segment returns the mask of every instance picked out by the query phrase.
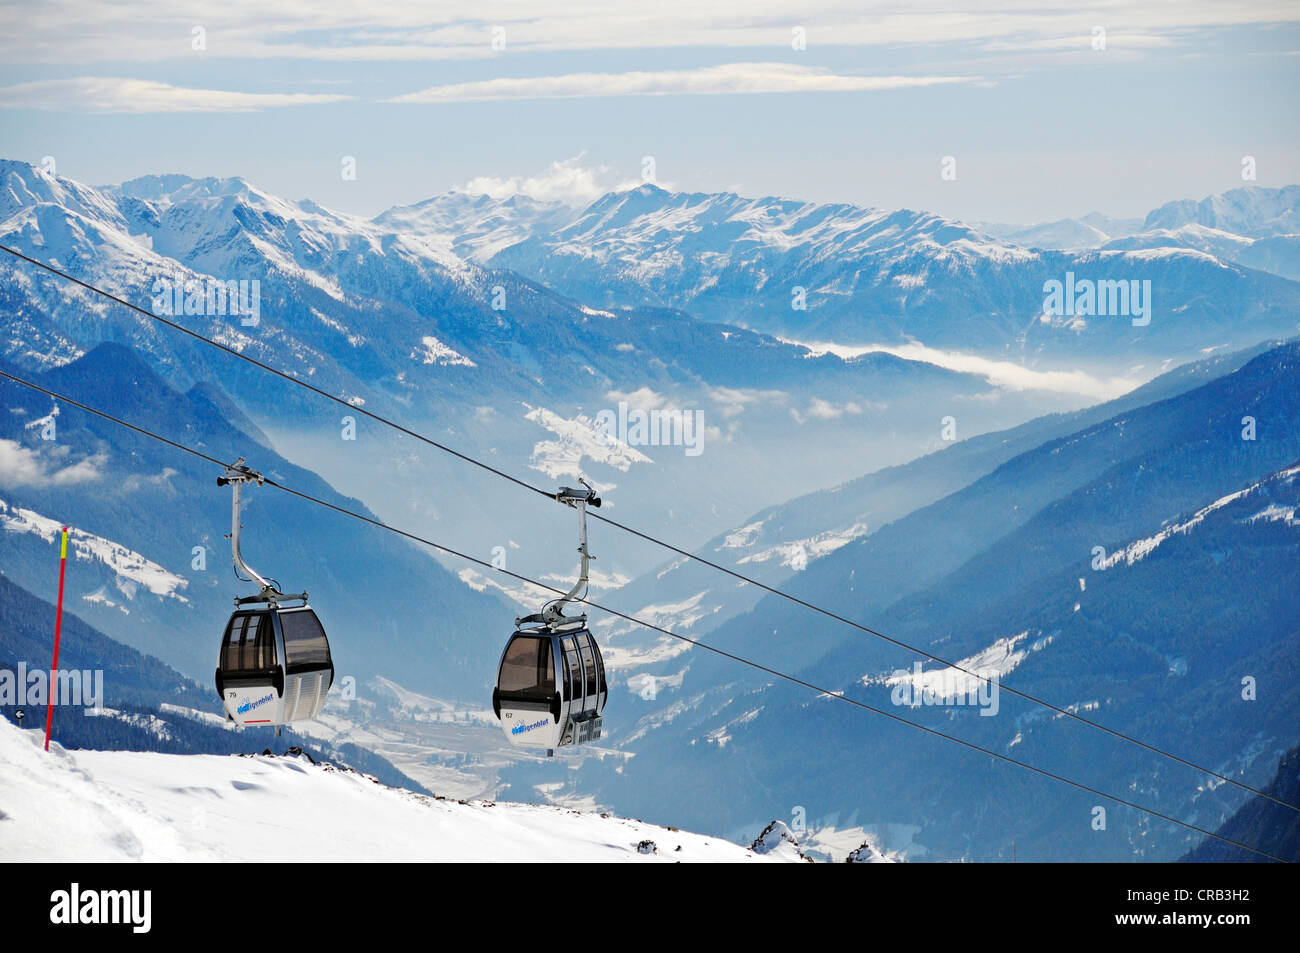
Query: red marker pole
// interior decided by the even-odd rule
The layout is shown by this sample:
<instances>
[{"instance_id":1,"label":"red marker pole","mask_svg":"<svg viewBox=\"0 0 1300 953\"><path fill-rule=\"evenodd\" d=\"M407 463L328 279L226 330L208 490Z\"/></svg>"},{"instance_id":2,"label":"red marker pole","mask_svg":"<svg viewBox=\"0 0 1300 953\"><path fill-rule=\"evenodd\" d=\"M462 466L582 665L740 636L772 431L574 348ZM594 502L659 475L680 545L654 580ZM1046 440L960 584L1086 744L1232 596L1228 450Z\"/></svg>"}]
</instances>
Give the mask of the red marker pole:
<instances>
[{"instance_id":1,"label":"red marker pole","mask_svg":"<svg viewBox=\"0 0 1300 953\"><path fill-rule=\"evenodd\" d=\"M59 583L53 655L50 681L47 691L47 713L44 748L48 752L52 723L52 719L55 700L54 695L58 685L57 676L63 599L68 537L68 527L63 526L61 536L61 550Z\"/></svg>"}]
</instances>

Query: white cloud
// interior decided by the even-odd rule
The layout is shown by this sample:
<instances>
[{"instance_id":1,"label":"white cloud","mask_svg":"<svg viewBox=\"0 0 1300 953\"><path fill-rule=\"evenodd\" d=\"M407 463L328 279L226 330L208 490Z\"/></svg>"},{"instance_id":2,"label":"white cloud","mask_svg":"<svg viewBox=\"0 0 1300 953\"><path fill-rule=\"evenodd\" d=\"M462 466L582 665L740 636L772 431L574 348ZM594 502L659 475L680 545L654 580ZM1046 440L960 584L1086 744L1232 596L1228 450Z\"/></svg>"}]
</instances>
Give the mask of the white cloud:
<instances>
[{"instance_id":1,"label":"white cloud","mask_svg":"<svg viewBox=\"0 0 1300 953\"><path fill-rule=\"evenodd\" d=\"M400 103L440 103L491 100L520 100L625 96L710 95L869 91L976 82L979 78L950 76L867 76L839 74L824 69L777 62L733 63L683 70L612 73L576 73L537 77L505 77L488 80L435 86L389 100Z\"/></svg>"},{"instance_id":2,"label":"white cloud","mask_svg":"<svg viewBox=\"0 0 1300 953\"><path fill-rule=\"evenodd\" d=\"M42 80L0 87L0 108L58 110L113 113L168 113L191 112L227 113L256 111L262 109L339 102L353 97L337 94L256 93L181 87L157 81L110 77L79 77L70 79Z\"/></svg>"},{"instance_id":3,"label":"white cloud","mask_svg":"<svg viewBox=\"0 0 1300 953\"><path fill-rule=\"evenodd\" d=\"M31 485L52 486L63 486L96 480L107 458L101 454L94 455L69 466L61 467L53 460L14 441L0 438L0 485L11 488Z\"/></svg>"},{"instance_id":4,"label":"white cloud","mask_svg":"<svg viewBox=\"0 0 1300 953\"><path fill-rule=\"evenodd\" d=\"M344 61L466 60L522 53L585 50L790 49L792 27L805 27L809 49L1006 41L1010 44L1090 34L1093 24L1120 24L1125 34L1170 36L1237 25L1295 22L1300 16L1295 0L1254 0L1249 4L1202 0L1136 5L1129 0L1095 0L1087 9L1057 4L1035 10L1019 0L971 0L957 7L949 0L805 0L795 11L786 0L748 0L742 17L729 0L662 0L652 5L610 3L606 0L552 0L544 5L516 1L487 10L479 0L444 0L436 4L414 4L406 0L317 0L311 3L268 5L262 0L202 0L182 5L170 0L136 0L91 4L81 0L47 0L26 6L0 35L0 54L5 62L161 62L203 58ZM206 24L206 50L191 49L191 31L196 24ZM492 49L492 29L503 27L506 51Z\"/></svg>"},{"instance_id":5,"label":"white cloud","mask_svg":"<svg viewBox=\"0 0 1300 953\"><path fill-rule=\"evenodd\" d=\"M472 195L485 194L497 199L505 199L519 194L543 201L557 201L572 205L585 205L612 191L623 191L640 185L640 181L614 179L609 165L585 166L580 163L586 153L580 153L570 158L553 162L542 173L526 176L481 176L470 180L460 190Z\"/></svg>"}]
</instances>

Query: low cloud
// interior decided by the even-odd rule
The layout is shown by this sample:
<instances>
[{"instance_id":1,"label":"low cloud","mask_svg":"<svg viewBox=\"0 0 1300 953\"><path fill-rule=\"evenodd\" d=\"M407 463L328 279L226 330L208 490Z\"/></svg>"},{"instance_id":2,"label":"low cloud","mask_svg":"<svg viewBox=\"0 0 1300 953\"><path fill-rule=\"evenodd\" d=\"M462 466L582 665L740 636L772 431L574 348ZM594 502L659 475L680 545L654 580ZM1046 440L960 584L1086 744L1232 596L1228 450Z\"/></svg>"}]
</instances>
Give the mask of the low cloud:
<instances>
[{"instance_id":1,"label":"low cloud","mask_svg":"<svg viewBox=\"0 0 1300 953\"><path fill-rule=\"evenodd\" d=\"M1099 400L1114 399L1140 386L1141 380L1117 377L1103 378L1081 371L1035 370L1009 361L999 361L961 352L941 350L916 343L894 346L875 345L847 346L816 342L791 342L806 347L814 355L830 353L847 360L869 353L884 353L907 360L925 362L953 371L981 376L992 386L1009 391L1042 391L1076 395Z\"/></svg>"},{"instance_id":2,"label":"low cloud","mask_svg":"<svg viewBox=\"0 0 1300 953\"><path fill-rule=\"evenodd\" d=\"M164 467L160 473L148 476L132 475L126 478L122 483L123 491L132 492L143 490L162 491L169 495L173 495L176 491L171 481L179 472L171 467Z\"/></svg>"},{"instance_id":3,"label":"low cloud","mask_svg":"<svg viewBox=\"0 0 1300 953\"><path fill-rule=\"evenodd\" d=\"M765 403L783 406L789 402L790 396L784 392L772 390L742 389L720 386L708 389L707 395L717 405L719 413L725 418L733 418L743 413L753 404Z\"/></svg>"},{"instance_id":4,"label":"low cloud","mask_svg":"<svg viewBox=\"0 0 1300 953\"><path fill-rule=\"evenodd\" d=\"M861 404L851 401L844 404L838 405L820 398L813 398L805 411L801 412L797 409L792 408L790 412L795 422L801 424L806 420L832 420L841 418L846 414L858 415L862 413L864 408Z\"/></svg>"},{"instance_id":5,"label":"low cloud","mask_svg":"<svg viewBox=\"0 0 1300 953\"><path fill-rule=\"evenodd\" d=\"M105 454L97 454L86 458L74 464L63 466L54 458L57 454L43 454L8 439L0 439L0 486L11 488L26 486L65 486L92 481L98 478L107 459Z\"/></svg>"}]
</instances>

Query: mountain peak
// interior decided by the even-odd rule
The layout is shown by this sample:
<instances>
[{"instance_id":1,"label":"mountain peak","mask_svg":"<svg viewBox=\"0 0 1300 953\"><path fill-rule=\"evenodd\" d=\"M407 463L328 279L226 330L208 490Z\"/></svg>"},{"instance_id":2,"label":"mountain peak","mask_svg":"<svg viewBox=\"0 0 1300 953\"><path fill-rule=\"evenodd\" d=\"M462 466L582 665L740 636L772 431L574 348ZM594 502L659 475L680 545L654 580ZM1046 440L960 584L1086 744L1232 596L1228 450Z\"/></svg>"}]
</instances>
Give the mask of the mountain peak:
<instances>
[{"instance_id":1,"label":"mountain peak","mask_svg":"<svg viewBox=\"0 0 1300 953\"><path fill-rule=\"evenodd\" d=\"M120 214L110 199L99 190L45 171L42 167L20 160L0 159L0 220L6 219L22 208L45 204L53 204L93 219L120 224Z\"/></svg>"},{"instance_id":2,"label":"mountain peak","mask_svg":"<svg viewBox=\"0 0 1300 953\"><path fill-rule=\"evenodd\" d=\"M156 199L168 196L178 190L197 181L188 175L173 173L171 174L153 174L138 177L108 188L125 197L145 199Z\"/></svg>"},{"instance_id":3,"label":"mountain peak","mask_svg":"<svg viewBox=\"0 0 1300 953\"><path fill-rule=\"evenodd\" d=\"M1300 233L1300 186L1292 185L1281 188L1269 188L1258 186L1245 186L1207 197L1199 201L1188 199L1168 203L1148 214L1142 230L1175 229L1185 225L1199 225L1230 232L1252 238L1262 238Z\"/></svg>"},{"instance_id":4,"label":"mountain peak","mask_svg":"<svg viewBox=\"0 0 1300 953\"><path fill-rule=\"evenodd\" d=\"M104 190L122 198L133 198L164 206L189 202L209 200L234 199L249 205L265 205L269 203L282 206L290 203L267 192L241 176L195 178L185 174L144 175Z\"/></svg>"}]
</instances>

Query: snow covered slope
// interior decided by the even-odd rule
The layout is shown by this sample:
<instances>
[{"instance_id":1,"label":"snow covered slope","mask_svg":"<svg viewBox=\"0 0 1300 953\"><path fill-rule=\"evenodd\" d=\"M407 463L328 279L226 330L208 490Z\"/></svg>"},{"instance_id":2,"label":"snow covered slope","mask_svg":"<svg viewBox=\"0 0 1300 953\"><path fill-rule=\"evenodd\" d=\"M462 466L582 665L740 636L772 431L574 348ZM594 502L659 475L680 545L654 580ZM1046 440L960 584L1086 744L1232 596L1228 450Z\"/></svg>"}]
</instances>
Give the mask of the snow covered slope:
<instances>
[{"instance_id":1,"label":"snow covered slope","mask_svg":"<svg viewBox=\"0 0 1300 953\"><path fill-rule=\"evenodd\" d=\"M66 751L56 744L45 754L38 730L22 731L0 718L0 841L0 861L150 861L391 861L750 862L799 860L791 851L763 855L719 839L606 816L531 805L440 800L385 786L364 775L302 758L190 756L132 752Z\"/></svg>"}]
</instances>

